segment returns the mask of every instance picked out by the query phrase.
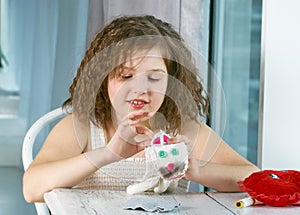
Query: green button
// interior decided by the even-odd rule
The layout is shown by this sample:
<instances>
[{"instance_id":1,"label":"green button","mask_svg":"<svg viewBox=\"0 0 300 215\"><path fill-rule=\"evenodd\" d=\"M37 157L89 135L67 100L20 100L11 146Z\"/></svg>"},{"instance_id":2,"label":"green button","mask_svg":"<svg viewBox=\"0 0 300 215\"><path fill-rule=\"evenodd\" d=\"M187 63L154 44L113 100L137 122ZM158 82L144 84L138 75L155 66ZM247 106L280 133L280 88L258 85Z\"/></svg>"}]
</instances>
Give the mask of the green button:
<instances>
[{"instance_id":1,"label":"green button","mask_svg":"<svg viewBox=\"0 0 300 215\"><path fill-rule=\"evenodd\" d=\"M163 158L167 157L167 153L164 151L162 150L158 152L159 157Z\"/></svg>"},{"instance_id":2,"label":"green button","mask_svg":"<svg viewBox=\"0 0 300 215\"><path fill-rule=\"evenodd\" d=\"M179 153L177 149L175 148L174 147L171 151L171 154L174 155L178 155Z\"/></svg>"}]
</instances>

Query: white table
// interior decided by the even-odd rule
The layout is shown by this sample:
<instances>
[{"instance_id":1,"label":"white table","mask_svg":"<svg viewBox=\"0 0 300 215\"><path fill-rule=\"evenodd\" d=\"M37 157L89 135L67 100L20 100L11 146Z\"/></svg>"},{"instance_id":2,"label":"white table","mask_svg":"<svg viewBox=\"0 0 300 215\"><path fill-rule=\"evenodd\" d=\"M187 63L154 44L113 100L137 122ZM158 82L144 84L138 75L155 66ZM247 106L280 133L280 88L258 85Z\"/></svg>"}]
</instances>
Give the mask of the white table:
<instances>
[{"instance_id":1,"label":"white table","mask_svg":"<svg viewBox=\"0 0 300 215\"><path fill-rule=\"evenodd\" d=\"M137 210L124 210L123 205L127 200L133 196L129 195L124 191L93 190L71 189L56 189L44 195L45 200L50 210L53 215L77 215L75 214L84 215L102 214L104 215L119 214L117 215L128 214L134 215L141 214L149 214L153 215L153 213ZM176 201L181 204L179 208L171 212L163 213L163 214L202 215L200 214L219 215L217 214L223 215L232 214L232 212L221 205L204 193L190 193L164 194L160 195L151 193L149 194L133 195L136 196L143 196L147 195L154 196L168 200Z\"/></svg>"},{"instance_id":2,"label":"white table","mask_svg":"<svg viewBox=\"0 0 300 215\"><path fill-rule=\"evenodd\" d=\"M133 210L123 210L123 204L128 200L134 196L129 195L124 191L94 190L72 189L56 189L50 192L49 192L44 195L45 201L53 215L77 215L91 215L95 214L106 215L116 214L120 215L127 214L133 215L142 214L142 215L149 214L153 215L155 213ZM275 215L281 215L300 214L300 206L278 207L273 207L266 205L256 205L239 209L235 207L235 202L240 199L247 197L247 193L222 193L208 192L206 193L182 193L164 194L160 195L152 193L141 194L136 196L150 196L175 201L181 204L179 208L171 212L167 212L162 214L202 215L200 214L211 215L225 215L229 214L248 215L266 215L270 214Z\"/></svg>"}]
</instances>

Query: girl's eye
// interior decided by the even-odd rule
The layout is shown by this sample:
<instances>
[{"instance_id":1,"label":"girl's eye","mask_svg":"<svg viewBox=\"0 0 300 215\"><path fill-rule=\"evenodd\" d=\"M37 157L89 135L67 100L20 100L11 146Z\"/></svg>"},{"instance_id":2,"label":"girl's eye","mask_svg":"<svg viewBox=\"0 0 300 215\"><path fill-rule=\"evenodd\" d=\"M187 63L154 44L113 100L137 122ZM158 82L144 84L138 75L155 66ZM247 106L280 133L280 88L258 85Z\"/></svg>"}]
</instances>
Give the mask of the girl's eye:
<instances>
[{"instance_id":1,"label":"girl's eye","mask_svg":"<svg viewBox=\"0 0 300 215\"><path fill-rule=\"evenodd\" d=\"M122 74L121 77L123 79L128 79L132 78L132 75L130 74Z\"/></svg>"},{"instance_id":2,"label":"girl's eye","mask_svg":"<svg viewBox=\"0 0 300 215\"><path fill-rule=\"evenodd\" d=\"M153 81L157 81L161 80L164 76L164 73L162 72L155 72L151 74L148 76L148 79Z\"/></svg>"}]
</instances>

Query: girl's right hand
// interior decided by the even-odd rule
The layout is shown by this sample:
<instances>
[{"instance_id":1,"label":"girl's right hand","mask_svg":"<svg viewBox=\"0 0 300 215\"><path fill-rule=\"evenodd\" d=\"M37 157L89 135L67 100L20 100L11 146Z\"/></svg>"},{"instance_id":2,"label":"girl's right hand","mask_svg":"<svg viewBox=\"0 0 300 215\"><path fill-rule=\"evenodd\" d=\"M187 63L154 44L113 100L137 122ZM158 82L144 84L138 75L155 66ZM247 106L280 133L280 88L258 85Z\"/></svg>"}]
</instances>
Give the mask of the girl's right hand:
<instances>
[{"instance_id":1,"label":"girl's right hand","mask_svg":"<svg viewBox=\"0 0 300 215\"><path fill-rule=\"evenodd\" d=\"M127 158L139 152L149 145L153 136L153 132L145 125L148 120L154 115L154 113L143 111L145 110L134 111L129 113L121 122L118 126L114 135L111 140L107 146L112 153L122 158ZM142 135L145 137L141 142L137 142L135 138L138 135Z\"/></svg>"}]
</instances>

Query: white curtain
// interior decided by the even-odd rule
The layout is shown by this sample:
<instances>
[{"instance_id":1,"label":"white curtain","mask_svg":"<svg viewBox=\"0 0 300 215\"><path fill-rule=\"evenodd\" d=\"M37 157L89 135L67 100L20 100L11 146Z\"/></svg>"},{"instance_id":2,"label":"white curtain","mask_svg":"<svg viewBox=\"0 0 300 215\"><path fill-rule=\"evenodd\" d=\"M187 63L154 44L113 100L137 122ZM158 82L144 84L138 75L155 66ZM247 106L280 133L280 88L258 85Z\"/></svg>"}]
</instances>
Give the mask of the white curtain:
<instances>
[{"instance_id":1,"label":"white curtain","mask_svg":"<svg viewBox=\"0 0 300 215\"><path fill-rule=\"evenodd\" d=\"M17 118L8 120L15 122L9 124L4 119L0 119L0 128L9 126L11 124L14 126L5 134L5 144L12 142L14 149L4 154L3 161L13 157L20 158L20 155L11 154L11 152L19 152L23 137L28 129L38 118L54 108L62 105L63 101L68 98L68 88L73 78L86 47L87 18L88 10L88 1L74 0L28 0L24 1L14 0L2 0L1 10L6 12L6 32L1 32L3 35L7 35L5 45L7 51L6 56L9 63L5 72L12 76L13 83L20 96L19 103L19 113ZM39 136L40 140L45 139L46 133ZM35 151L39 150L41 144L37 144Z\"/></svg>"},{"instance_id":2,"label":"white curtain","mask_svg":"<svg viewBox=\"0 0 300 215\"><path fill-rule=\"evenodd\" d=\"M49 1L45 0L29 0L25 1L11 0L7 0L6 3L9 25L10 23L8 40L9 54L7 57L9 60L9 72L14 73L19 90L20 96L20 111L19 116L26 121L29 126L39 117L55 107L60 106L64 100L68 97L68 87L74 75L74 72L85 49L87 22L88 3L86 1L74 0L66 0L62 1L56 0Z\"/></svg>"},{"instance_id":3,"label":"white curtain","mask_svg":"<svg viewBox=\"0 0 300 215\"><path fill-rule=\"evenodd\" d=\"M104 24L119 16L126 15L141 15L146 14L153 15L171 24L183 37L188 44L198 50L203 56L207 58L208 54L209 23L209 16L210 0L151 0L89 0L89 14L88 23L87 44L89 44L95 35Z\"/></svg>"},{"instance_id":4,"label":"white curtain","mask_svg":"<svg viewBox=\"0 0 300 215\"><path fill-rule=\"evenodd\" d=\"M87 43L89 44L95 35L104 24L112 20L117 17L124 15L139 15L146 14L153 15L166 21L172 24L176 30L179 30L180 6L180 0L124 0L89 0L89 11L88 32Z\"/></svg>"}]
</instances>

